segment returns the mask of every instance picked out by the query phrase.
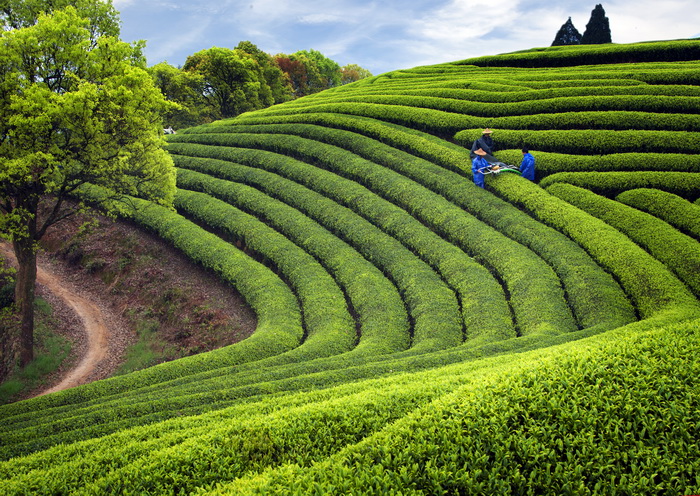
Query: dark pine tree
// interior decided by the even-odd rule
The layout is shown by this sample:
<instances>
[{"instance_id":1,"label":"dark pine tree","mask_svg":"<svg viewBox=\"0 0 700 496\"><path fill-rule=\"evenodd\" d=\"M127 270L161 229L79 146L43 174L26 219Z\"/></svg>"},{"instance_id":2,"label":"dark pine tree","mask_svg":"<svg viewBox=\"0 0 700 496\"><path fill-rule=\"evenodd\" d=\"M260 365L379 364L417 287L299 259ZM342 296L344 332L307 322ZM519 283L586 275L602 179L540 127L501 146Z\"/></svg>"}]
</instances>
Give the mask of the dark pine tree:
<instances>
[{"instance_id":1,"label":"dark pine tree","mask_svg":"<svg viewBox=\"0 0 700 496\"><path fill-rule=\"evenodd\" d=\"M581 40L581 44L599 44L610 43L612 42L609 21L601 4L597 4L592 12L591 16Z\"/></svg>"},{"instance_id":2,"label":"dark pine tree","mask_svg":"<svg viewBox=\"0 0 700 496\"><path fill-rule=\"evenodd\" d=\"M581 36L580 32L576 29L571 20L571 16L569 19L565 22L557 33L553 42L551 46L573 45L577 45L581 43L582 36Z\"/></svg>"}]
</instances>

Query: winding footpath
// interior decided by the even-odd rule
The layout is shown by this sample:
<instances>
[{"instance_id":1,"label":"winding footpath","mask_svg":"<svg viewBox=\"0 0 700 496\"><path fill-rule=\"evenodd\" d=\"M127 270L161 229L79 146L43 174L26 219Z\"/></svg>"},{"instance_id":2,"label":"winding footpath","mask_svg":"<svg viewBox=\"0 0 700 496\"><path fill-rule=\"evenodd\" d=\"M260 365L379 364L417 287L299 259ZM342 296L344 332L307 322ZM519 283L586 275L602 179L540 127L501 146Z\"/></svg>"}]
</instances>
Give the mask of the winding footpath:
<instances>
[{"instance_id":1,"label":"winding footpath","mask_svg":"<svg viewBox=\"0 0 700 496\"><path fill-rule=\"evenodd\" d=\"M82 323L88 342L88 348L86 353L75 367L69 371L60 383L39 393L38 396L63 390L86 383L91 374L95 371L97 364L107 356L110 332L100 308L88 300L71 291L48 267L38 264L37 269L37 282L43 285L52 293L61 299L76 312ZM13 251L9 245L2 243L0 247L0 251L7 258L11 260L15 259Z\"/></svg>"}]
</instances>

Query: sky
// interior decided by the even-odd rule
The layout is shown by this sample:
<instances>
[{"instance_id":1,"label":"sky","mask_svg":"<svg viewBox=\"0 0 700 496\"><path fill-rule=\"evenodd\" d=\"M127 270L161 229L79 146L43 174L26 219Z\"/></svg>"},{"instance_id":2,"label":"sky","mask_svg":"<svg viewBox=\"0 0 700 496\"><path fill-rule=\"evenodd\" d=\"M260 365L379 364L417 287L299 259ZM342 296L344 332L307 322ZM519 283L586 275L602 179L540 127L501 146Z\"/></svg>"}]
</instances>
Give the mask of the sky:
<instances>
[{"instance_id":1,"label":"sky","mask_svg":"<svg viewBox=\"0 0 700 496\"><path fill-rule=\"evenodd\" d=\"M113 0L114 7L120 12L122 39L129 42L145 39L148 66L164 61L180 67L189 55L214 46L233 48L241 41L249 41L270 55L314 49L341 65L356 64L377 75L385 72L551 45L559 28L571 17L575 27L583 35L597 0L586 3L578 0L159 0ZM700 37L700 0L615 0L601 3L608 18L614 43L626 43Z\"/></svg>"}]
</instances>

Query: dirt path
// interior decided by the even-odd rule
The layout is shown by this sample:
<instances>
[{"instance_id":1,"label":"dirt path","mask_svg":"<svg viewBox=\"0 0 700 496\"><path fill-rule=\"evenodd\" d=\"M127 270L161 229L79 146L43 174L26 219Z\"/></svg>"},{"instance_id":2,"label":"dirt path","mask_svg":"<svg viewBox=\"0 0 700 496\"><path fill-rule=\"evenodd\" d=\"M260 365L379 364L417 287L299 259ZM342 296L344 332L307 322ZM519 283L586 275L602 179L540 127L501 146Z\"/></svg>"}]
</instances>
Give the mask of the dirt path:
<instances>
[{"instance_id":1,"label":"dirt path","mask_svg":"<svg viewBox=\"0 0 700 496\"><path fill-rule=\"evenodd\" d=\"M110 331L105 322L102 310L95 304L72 291L67 284L51 271L49 267L38 263L37 270L37 282L66 303L71 308L75 311L81 322L87 338L87 351L77 365L56 385L39 393L38 396L59 391L85 383L96 370L98 364L107 357L109 347ZM14 260L13 250L6 244L0 244L0 250L9 260Z\"/></svg>"}]
</instances>

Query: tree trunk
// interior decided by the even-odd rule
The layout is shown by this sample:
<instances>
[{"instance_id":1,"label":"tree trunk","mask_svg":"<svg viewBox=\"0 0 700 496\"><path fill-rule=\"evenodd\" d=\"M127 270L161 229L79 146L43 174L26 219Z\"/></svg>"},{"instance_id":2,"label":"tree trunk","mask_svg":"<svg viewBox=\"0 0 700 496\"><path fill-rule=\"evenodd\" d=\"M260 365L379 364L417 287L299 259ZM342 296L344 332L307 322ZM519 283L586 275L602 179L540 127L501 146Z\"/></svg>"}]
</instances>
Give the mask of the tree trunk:
<instances>
[{"instance_id":1,"label":"tree trunk","mask_svg":"<svg viewBox=\"0 0 700 496\"><path fill-rule=\"evenodd\" d=\"M33 236L13 241L18 266L15 291L15 303L19 309L21 320L20 355L20 366L24 367L34 359L34 305L37 269L36 264L37 256Z\"/></svg>"}]
</instances>

